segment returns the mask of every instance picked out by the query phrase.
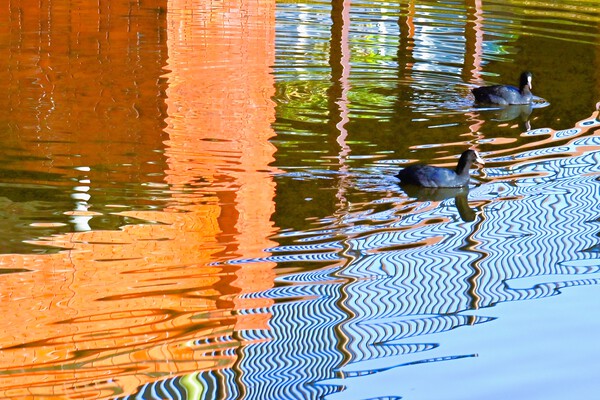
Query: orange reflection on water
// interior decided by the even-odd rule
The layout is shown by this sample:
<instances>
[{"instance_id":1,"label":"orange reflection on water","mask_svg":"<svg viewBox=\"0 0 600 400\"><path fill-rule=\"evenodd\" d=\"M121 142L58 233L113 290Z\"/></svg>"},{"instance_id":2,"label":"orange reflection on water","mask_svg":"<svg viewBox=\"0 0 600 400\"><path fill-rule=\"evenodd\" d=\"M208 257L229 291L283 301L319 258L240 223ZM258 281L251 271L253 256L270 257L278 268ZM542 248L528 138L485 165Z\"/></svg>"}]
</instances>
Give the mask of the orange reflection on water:
<instances>
[{"instance_id":1,"label":"orange reflection on water","mask_svg":"<svg viewBox=\"0 0 600 400\"><path fill-rule=\"evenodd\" d=\"M234 191L235 215L223 214L232 224L235 246L230 253L247 258L259 258L267 255L263 250L275 244L267 239L275 231L270 217L274 212L275 186L271 174L277 171L268 165L274 160L275 147L268 140L275 135L270 125L275 120L274 81L270 68L275 62L275 0L257 0L249 2L238 0L222 1L219 5L195 0L175 0L169 3L168 23L169 67L169 86L167 93L169 139L166 152L169 168L167 180L176 191L201 179L210 182L210 190ZM243 293L269 288L274 278L272 262L244 265L233 284ZM173 196L181 204L177 207L193 211L204 207L190 204L186 193ZM236 298L236 307L268 306L270 302Z\"/></svg>"},{"instance_id":2,"label":"orange reflection on water","mask_svg":"<svg viewBox=\"0 0 600 400\"><path fill-rule=\"evenodd\" d=\"M160 155L154 151L163 147L166 106L164 100L165 83L158 81L167 58L165 35L166 23L164 13L167 0L153 0L138 4L127 2L85 2L73 7L70 3L50 0L12 0L0 13L0 67L5 73L1 85L3 94L0 98L0 117L6 132L2 140L6 154L21 158L18 163L11 163L14 168L28 172L38 172L75 177L82 175L72 167L91 167L87 177L92 183L112 181L160 182ZM56 185L72 185L66 179Z\"/></svg>"},{"instance_id":3,"label":"orange reflection on water","mask_svg":"<svg viewBox=\"0 0 600 400\"><path fill-rule=\"evenodd\" d=\"M12 37L24 26L23 15L33 19L32 26L64 26L56 32L68 31L103 56L91 71L85 62L69 63L73 41L44 48L48 54L65 54L51 64L39 62L48 83L39 92L40 99L56 98L75 115L89 114L94 130L59 113L44 101L40 103L49 115L42 131L49 135L76 130L82 139L43 148L44 158L79 153L75 166L125 162L122 155L132 153L140 160L156 156L155 148L165 141L166 179L173 198L162 211L123 211L119 215L153 222L125 226L121 230L78 232L42 238L37 243L62 248L57 254L0 255L1 269L29 271L0 275L0 310L5 317L0 356L0 395L14 397L48 396L103 397L133 393L140 385L172 375L233 366L237 356L231 349L242 345L233 333L238 330L267 328L268 314L239 315L238 310L271 305L269 300L243 299L241 295L273 286L273 263L265 262L239 266L214 263L234 258L266 257L274 227L271 221L275 188L270 165L275 149L268 141L274 134L269 124L274 120L274 84L270 69L274 59L274 1L234 1L214 2L192 1L152 2L143 6L119 2L76 9L52 7L52 2L23 1L10 9L10 23L0 35ZM131 60L135 59L135 74L154 73L154 77L140 77L135 85L155 84L156 106L145 109L120 89L131 86ZM161 64L166 55L159 52L153 58L135 57L140 33L158 32L152 49L168 48L168 65ZM103 131L144 132L144 138L121 140L135 147L127 152L99 132ZM109 177L123 181L144 177L156 170L156 164L140 162L140 176ZM75 94L87 92L98 102L93 110ZM62 68L68 70L69 91L60 81ZM24 50L5 62L24 63ZM18 125L42 123L24 118ZM100 79L110 73L110 85ZM160 95L164 79L169 87Z\"/></svg>"}]
</instances>

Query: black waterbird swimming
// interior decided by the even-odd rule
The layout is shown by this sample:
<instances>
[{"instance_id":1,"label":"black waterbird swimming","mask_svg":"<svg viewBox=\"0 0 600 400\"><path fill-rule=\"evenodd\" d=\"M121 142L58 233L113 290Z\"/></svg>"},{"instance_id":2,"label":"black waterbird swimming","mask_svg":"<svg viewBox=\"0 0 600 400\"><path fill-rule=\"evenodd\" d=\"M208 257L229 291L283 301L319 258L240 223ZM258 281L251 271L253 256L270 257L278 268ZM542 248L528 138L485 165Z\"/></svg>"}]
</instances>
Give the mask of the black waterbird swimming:
<instances>
[{"instance_id":1,"label":"black waterbird swimming","mask_svg":"<svg viewBox=\"0 0 600 400\"><path fill-rule=\"evenodd\" d=\"M467 185L470 178L470 166L476 161L482 164L485 162L479 156L477 152L473 150L467 150L461 154L459 161L455 170L427 165L421 164L412 165L403 169L398 173L398 177L403 184L413 184L418 186L434 188L443 187L461 187Z\"/></svg>"}]
</instances>

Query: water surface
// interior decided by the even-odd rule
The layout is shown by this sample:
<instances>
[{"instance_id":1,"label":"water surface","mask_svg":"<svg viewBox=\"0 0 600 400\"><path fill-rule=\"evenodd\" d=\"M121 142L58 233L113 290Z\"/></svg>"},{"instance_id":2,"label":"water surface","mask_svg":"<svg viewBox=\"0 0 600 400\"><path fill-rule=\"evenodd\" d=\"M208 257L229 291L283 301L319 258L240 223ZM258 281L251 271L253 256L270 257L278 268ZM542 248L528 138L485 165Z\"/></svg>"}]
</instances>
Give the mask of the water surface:
<instances>
[{"instance_id":1,"label":"water surface","mask_svg":"<svg viewBox=\"0 0 600 400\"><path fill-rule=\"evenodd\" d=\"M0 50L6 73L0 118L4 131L1 176L0 283L5 327L0 344L0 391L3 397L197 398L264 399L310 398L345 399L591 398L596 393L594 333L599 323L594 313L600 280L598 254L599 90L598 74L600 6L586 0L552 3L490 1L385 3L368 1L241 2L159 1L66 6L25 1L9 5L0 18ZM477 149L486 160L466 189L433 192L400 187L395 175L400 167L417 160L450 167L467 147ZM533 71L536 102L532 107L482 108L473 105L470 89L481 84L516 83L522 69Z\"/></svg>"}]
</instances>

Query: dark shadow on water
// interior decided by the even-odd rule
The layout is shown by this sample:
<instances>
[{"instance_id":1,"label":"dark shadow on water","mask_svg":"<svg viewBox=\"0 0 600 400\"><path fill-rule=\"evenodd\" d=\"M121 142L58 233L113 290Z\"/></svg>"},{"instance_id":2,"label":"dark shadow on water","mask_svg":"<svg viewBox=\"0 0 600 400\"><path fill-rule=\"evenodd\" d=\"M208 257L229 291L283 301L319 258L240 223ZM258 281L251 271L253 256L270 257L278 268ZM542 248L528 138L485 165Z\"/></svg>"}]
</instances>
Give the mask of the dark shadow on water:
<instances>
[{"instance_id":1,"label":"dark shadow on water","mask_svg":"<svg viewBox=\"0 0 600 400\"><path fill-rule=\"evenodd\" d=\"M476 215L476 211L470 208L468 202L468 196L469 190L468 186L457 188L429 188L406 184L400 184L401 189L410 197L415 198L419 201L434 201L439 202L450 198L454 198L457 209L462 220L466 222L471 222L475 220Z\"/></svg>"}]
</instances>

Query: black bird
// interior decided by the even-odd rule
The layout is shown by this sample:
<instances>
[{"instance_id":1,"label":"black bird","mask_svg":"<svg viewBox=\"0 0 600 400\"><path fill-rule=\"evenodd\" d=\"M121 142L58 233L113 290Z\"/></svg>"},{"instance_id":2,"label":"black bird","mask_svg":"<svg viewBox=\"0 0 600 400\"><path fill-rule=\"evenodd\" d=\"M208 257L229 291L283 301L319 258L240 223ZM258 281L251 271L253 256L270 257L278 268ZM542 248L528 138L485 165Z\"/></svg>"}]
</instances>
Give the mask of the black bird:
<instances>
[{"instance_id":1,"label":"black bird","mask_svg":"<svg viewBox=\"0 0 600 400\"><path fill-rule=\"evenodd\" d=\"M473 150L468 150L462 153L455 170L427 165L421 164L412 165L403 169L398 173L398 177L403 184L411 184L420 186L433 188L442 187L461 187L467 185L470 178L470 166L476 161L482 164L485 162L479 156L477 152Z\"/></svg>"},{"instance_id":2,"label":"black bird","mask_svg":"<svg viewBox=\"0 0 600 400\"><path fill-rule=\"evenodd\" d=\"M531 92L532 84L532 73L527 71L520 74L520 79L519 88L509 85L502 85L486 86L472 89L476 102L482 104L498 105L521 104L528 104L532 102L533 96Z\"/></svg>"}]
</instances>

